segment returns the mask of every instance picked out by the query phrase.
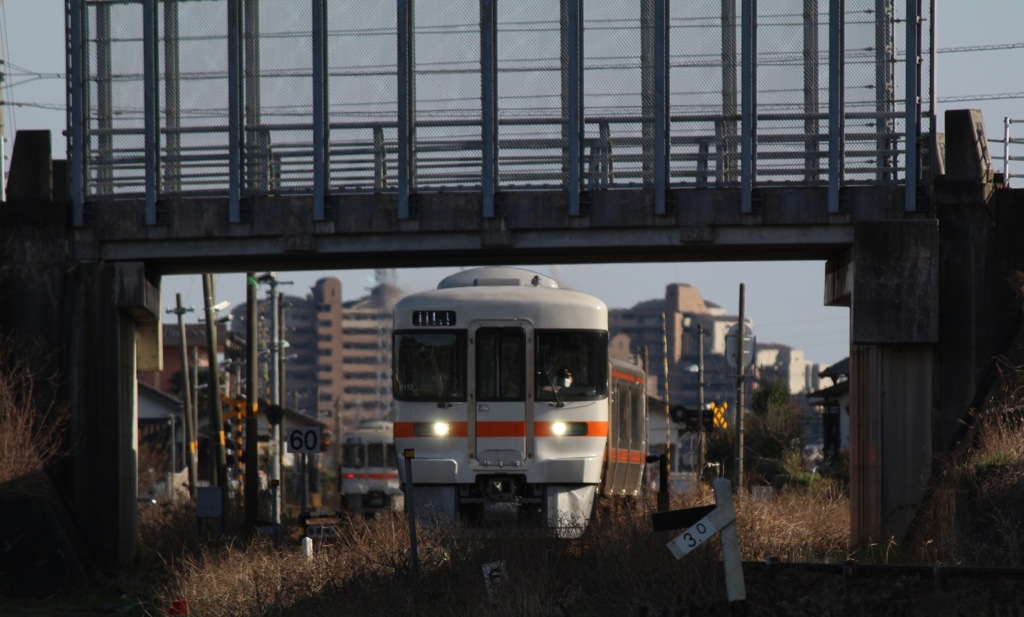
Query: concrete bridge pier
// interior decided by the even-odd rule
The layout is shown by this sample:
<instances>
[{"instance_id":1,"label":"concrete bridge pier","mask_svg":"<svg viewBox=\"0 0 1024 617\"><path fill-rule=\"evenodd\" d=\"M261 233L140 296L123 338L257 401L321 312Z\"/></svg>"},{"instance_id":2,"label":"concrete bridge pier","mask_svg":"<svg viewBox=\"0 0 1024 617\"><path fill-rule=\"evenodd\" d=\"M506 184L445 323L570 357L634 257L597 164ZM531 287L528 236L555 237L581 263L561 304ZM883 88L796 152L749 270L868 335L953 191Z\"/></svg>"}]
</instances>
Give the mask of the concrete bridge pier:
<instances>
[{"instance_id":1,"label":"concrete bridge pier","mask_svg":"<svg viewBox=\"0 0 1024 617\"><path fill-rule=\"evenodd\" d=\"M159 285L149 280L142 262L105 262L95 255L95 243L79 236L81 229L69 233L64 161L51 161L49 131L19 131L13 152L7 202L0 207L0 328L24 344L41 348L47 372L58 375L60 389L55 398L70 408L63 455L49 467L49 477L58 497L76 523L63 530L86 566L103 568L128 565L135 556L137 527L137 370L160 370Z\"/></svg>"},{"instance_id":2,"label":"concrete bridge pier","mask_svg":"<svg viewBox=\"0 0 1024 617\"><path fill-rule=\"evenodd\" d=\"M904 539L924 496L931 476L933 452L932 411L939 309L936 300L939 280L938 225L934 218L915 221L856 223L854 244L846 254L827 263L827 303L850 305L851 325L850 387L851 397L850 446L851 536L854 547Z\"/></svg>"},{"instance_id":3,"label":"concrete bridge pier","mask_svg":"<svg viewBox=\"0 0 1024 617\"><path fill-rule=\"evenodd\" d=\"M63 283L67 303L62 338L66 357L72 423L70 427L70 455L66 465L68 486L66 496L82 529L92 530L86 541L99 564L125 566L135 557L137 532L138 460L137 370L154 370L160 361L159 288L147 280L141 263L86 262L68 273Z\"/></svg>"}]
</instances>

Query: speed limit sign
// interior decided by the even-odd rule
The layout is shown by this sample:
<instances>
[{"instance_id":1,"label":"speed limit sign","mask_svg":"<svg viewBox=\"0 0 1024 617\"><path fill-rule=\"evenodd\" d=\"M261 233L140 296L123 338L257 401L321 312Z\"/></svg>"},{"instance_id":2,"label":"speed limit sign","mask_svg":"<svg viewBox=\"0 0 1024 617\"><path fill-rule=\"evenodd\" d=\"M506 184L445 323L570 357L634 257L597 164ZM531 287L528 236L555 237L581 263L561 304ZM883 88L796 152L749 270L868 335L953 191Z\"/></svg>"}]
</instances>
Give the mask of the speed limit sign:
<instances>
[{"instance_id":1,"label":"speed limit sign","mask_svg":"<svg viewBox=\"0 0 1024 617\"><path fill-rule=\"evenodd\" d=\"M297 453L319 453L321 450L321 427L290 427L287 432L287 436L288 452Z\"/></svg>"}]
</instances>

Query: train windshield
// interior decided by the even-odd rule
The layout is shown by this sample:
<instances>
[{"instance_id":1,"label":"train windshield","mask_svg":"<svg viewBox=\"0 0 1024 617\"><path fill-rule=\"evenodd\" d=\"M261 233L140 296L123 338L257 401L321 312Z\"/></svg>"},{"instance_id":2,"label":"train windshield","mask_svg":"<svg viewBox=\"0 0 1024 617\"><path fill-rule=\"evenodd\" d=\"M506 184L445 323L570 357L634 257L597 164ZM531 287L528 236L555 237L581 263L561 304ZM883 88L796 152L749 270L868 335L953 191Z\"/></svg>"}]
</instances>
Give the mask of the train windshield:
<instances>
[{"instance_id":1,"label":"train windshield","mask_svg":"<svg viewBox=\"0 0 1024 617\"><path fill-rule=\"evenodd\" d=\"M450 402L462 402L466 401L465 382L466 335L464 331L401 331L394 334L393 392L395 399L405 401L429 401L444 405Z\"/></svg>"},{"instance_id":2,"label":"train windshield","mask_svg":"<svg viewBox=\"0 0 1024 617\"><path fill-rule=\"evenodd\" d=\"M397 466L397 461L393 444L378 442L374 443L349 443L343 444L343 467L360 469L366 467L386 467L393 468Z\"/></svg>"},{"instance_id":3,"label":"train windshield","mask_svg":"<svg viewBox=\"0 0 1024 617\"><path fill-rule=\"evenodd\" d=\"M606 331L548 330L538 330L536 334L536 399L562 402L564 400L601 398L607 396L608 370L608 340Z\"/></svg>"}]
</instances>

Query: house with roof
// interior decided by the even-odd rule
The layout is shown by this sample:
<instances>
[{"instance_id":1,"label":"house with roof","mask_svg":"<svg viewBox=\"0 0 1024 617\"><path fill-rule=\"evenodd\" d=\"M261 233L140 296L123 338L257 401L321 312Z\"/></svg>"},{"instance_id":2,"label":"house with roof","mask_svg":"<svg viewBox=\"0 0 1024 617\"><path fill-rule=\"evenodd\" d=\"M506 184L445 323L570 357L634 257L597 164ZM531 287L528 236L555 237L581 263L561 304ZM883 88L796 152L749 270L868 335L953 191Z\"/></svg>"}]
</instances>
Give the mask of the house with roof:
<instances>
[{"instance_id":1,"label":"house with roof","mask_svg":"<svg viewBox=\"0 0 1024 617\"><path fill-rule=\"evenodd\" d=\"M850 410L849 357L818 373L824 385L828 379L829 385L807 395L808 401L822 416L823 437L821 446L823 455L827 456L849 448Z\"/></svg>"}]
</instances>

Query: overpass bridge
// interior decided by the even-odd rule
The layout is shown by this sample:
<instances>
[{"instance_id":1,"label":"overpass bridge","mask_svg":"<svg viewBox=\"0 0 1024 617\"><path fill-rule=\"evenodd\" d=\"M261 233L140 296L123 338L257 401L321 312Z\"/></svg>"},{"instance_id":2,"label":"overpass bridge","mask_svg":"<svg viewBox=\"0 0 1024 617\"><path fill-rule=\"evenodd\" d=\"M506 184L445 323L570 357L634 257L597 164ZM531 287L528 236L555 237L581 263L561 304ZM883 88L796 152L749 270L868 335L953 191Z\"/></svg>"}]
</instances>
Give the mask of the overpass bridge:
<instances>
[{"instance_id":1,"label":"overpass bridge","mask_svg":"<svg viewBox=\"0 0 1024 617\"><path fill-rule=\"evenodd\" d=\"M2 326L45 339L57 350L72 411L70 456L55 465L52 474L99 564L127 563L135 549L135 373L160 366L160 277L182 273L509 263L525 264L798 259L826 260L822 302L851 307L851 460L853 540L858 545L907 535L931 477L934 458L952 446L961 416L981 391L991 359L1017 325L1008 276L1022 264L1009 235L1021 197L999 184L977 112L947 114L945 135L936 132L931 13L916 0L788 0L757 8L753 2L639 0L627 4L577 0L499 3L495 0L380 3L66 0L69 104L67 160L52 160L46 133L19 133L3 208Z\"/></svg>"}]
</instances>

